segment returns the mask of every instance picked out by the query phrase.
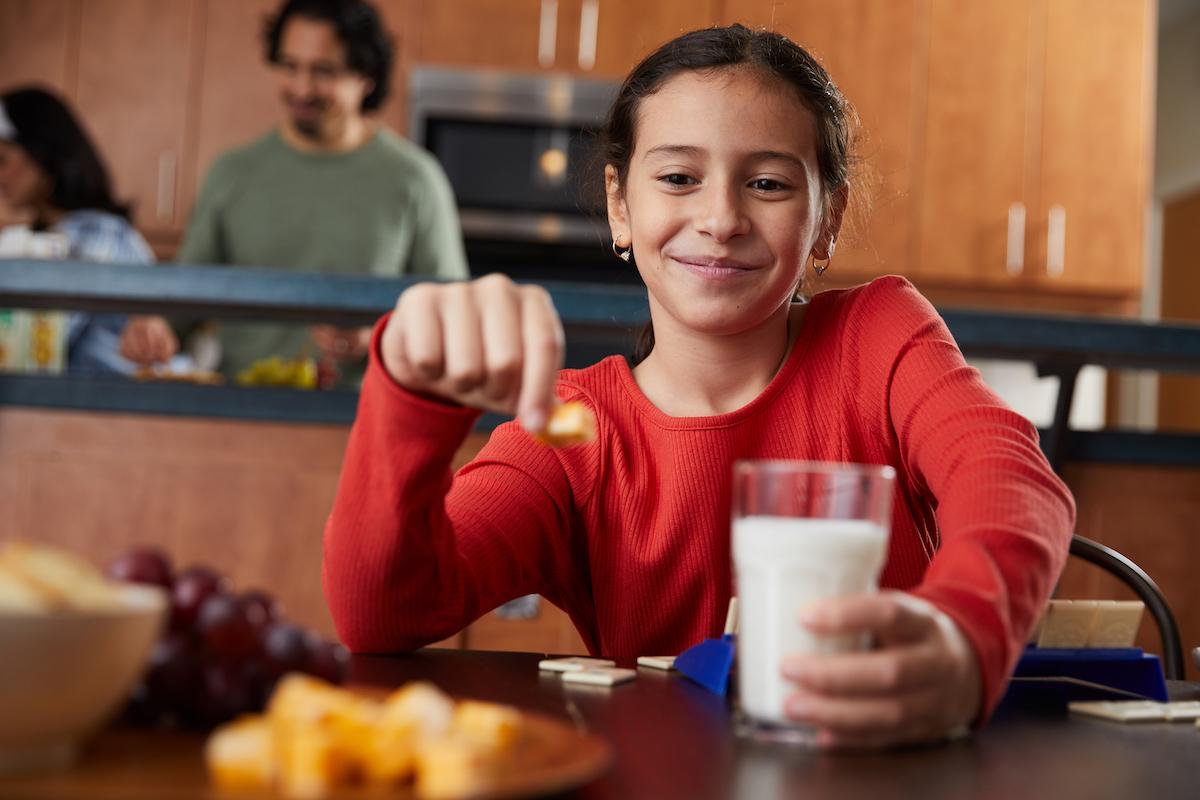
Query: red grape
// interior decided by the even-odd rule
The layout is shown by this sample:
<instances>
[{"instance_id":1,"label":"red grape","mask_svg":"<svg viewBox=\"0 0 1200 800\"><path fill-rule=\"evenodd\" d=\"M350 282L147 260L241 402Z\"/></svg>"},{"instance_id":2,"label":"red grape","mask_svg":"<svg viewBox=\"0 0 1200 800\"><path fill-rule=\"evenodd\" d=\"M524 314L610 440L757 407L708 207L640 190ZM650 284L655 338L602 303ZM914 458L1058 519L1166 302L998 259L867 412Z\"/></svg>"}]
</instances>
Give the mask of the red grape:
<instances>
[{"instance_id":1,"label":"red grape","mask_svg":"<svg viewBox=\"0 0 1200 800\"><path fill-rule=\"evenodd\" d=\"M263 662L270 677L277 677L287 672L296 671L306 671L309 659L309 651L306 632L298 626L285 622L275 622L263 632L262 642Z\"/></svg>"},{"instance_id":2,"label":"red grape","mask_svg":"<svg viewBox=\"0 0 1200 800\"><path fill-rule=\"evenodd\" d=\"M236 660L252 655L258 648L258 638L256 630L240 599L224 594L211 594L204 601L197 614L196 629L208 649L214 654Z\"/></svg>"},{"instance_id":3,"label":"red grape","mask_svg":"<svg viewBox=\"0 0 1200 800\"><path fill-rule=\"evenodd\" d=\"M146 680L150 701L156 708L166 711L186 708L202 679L202 655L187 636L171 633L155 643L150 655Z\"/></svg>"},{"instance_id":4,"label":"red grape","mask_svg":"<svg viewBox=\"0 0 1200 800\"><path fill-rule=\"evenodd\" d=\"M175 630L184 631L189 630L195 623L201 606L212 594L225 594L226 584L225 580L207 568L194 567L177 576L172 591L172 626Z\"/></svg>"},{"instance_id":5,"label":"red grape","mask_svg":"<svg viewBox=\"0 0 1200 800\"><path fill-rule=\"evenodd\" d=\"M271 596L260 590L250 590L240 595L240 599L247 616L259 633L269 624L281 618L280 606Z\"/></svg>"},{"instance_id":6,"label":"red grape","mask_svg":"<svg viewBox=\"0 0 1200 800\"><path fill-rule=\"evenodd\" d=\"M215 661L205 665L203 669L203 682L194 695L191 706L192 720L203 725L214 725L258 707L258 700L241 664L231 662Z\"/></svg>"},{"instance_id":7,"label":"red grape","mask_svg":"<svg viewBox=\"0 0 1200 800\"><path fill-rule=\"evenodd\" d=\"M341 645L335 642L327 641L317 636L311 636L308 643L309 651L308 667L306 671L315 676L334 684L340 684L345 680L349 665L349 655L347 650Z\"/></svg>"},{"instance_id":8,"label":"red grape","mask_svg":"<svg viewBox=\"0 0 1200 800\"><path fill-rule=\"evenodd\" d=\"M106 568L106 574L113 580L158 585L170 590L172 583L172 571L169 561L161 551L149 547L131 549L109 562Z\"/></svg>"}]
</instances>

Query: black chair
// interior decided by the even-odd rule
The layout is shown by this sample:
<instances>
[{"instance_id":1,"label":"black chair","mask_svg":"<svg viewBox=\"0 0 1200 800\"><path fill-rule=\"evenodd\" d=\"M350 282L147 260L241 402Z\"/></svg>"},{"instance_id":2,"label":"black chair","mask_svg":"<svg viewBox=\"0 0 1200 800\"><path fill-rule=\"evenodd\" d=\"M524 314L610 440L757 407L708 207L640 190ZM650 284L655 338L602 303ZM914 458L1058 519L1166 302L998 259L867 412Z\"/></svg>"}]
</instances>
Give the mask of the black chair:
<instances>
[{"instance_id":1,"label":"black chair","mask_svg":"<svg viewBox=\"0 0 1200 800\"><path fill-rule=\"evenodd\" d=\"M1102 568L1117 577L1135 592L1149 610L1157 625L1162 643L1164 675L1169 680L1183 680L1185 675L1184 658L1179 628L1162 592L1144 570L1122 554L1097 542L1075 534L1070 545L1070 554Z\"/></svg>"}]
</instances>

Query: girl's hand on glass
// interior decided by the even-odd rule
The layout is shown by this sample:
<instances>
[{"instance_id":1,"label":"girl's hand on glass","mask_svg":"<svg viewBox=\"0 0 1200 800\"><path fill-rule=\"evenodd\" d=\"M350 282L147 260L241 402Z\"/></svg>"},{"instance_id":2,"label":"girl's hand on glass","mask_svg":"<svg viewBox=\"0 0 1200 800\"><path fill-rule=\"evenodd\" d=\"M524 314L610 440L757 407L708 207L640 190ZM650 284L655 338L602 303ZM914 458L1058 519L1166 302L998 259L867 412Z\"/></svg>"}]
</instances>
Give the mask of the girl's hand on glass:
<instances>
[{"instance_id":1,"label":"girl's hand on glass","mask_svg":"<svg viewBox=\"0 0 1200 800\"><path fill-rule=\"evenodd\" d=\"M801 623L818 635L870 636L876 645L873 650L824 655L793 655L785 658L783 673L796 687L785 703L788 716L816 728L818 744L835 749L875 749L898 745L938 741L961 732L980 715L981 679L974 651L963 633L945 613L922 599L898 591L831 599L813 605L801 611Z\"/></svg>"},{"instance_id":2,"label":"girl's hand on glass","mask_svg":"<svg viewBox=\"0 0 1200 800\"><path fill-rule=\"evenodd\" d=\"M410 390L433 395L467 406L518 416L523 426L531 432L543 431L554 397L554 384L564 358L564 337L561 322L547 292L539 286L517 285L504 275L493 274L469 282L416 284L401 295L382 335L381 350L383 365L398 384Z\"/></svg>"}]
</instances>

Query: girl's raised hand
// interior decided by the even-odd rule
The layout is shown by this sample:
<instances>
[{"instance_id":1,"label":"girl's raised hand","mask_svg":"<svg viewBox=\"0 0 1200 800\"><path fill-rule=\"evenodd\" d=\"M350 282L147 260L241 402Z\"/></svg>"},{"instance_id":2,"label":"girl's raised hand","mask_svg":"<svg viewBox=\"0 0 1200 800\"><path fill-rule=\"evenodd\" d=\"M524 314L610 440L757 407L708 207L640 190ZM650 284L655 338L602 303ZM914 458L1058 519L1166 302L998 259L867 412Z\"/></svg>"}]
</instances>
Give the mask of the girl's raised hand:
<instances>
[{"instance_id":1,"label":"girl's raised hand","mask_svg":"<svg viewBox=\"0 0 1200 800\"><path fill-rule=\"evenodd\" d=\"M383 333L381 344L382 362L393 380L409 390L433 395L468 406L518 416L523 426L531 432L542 432L551 409L555 381L564 358L564 336L560 320L547 292L539 286L519 286L503 275L493 274L469 282L417 284L402 293Z\"/></svg>"}]
</instances>

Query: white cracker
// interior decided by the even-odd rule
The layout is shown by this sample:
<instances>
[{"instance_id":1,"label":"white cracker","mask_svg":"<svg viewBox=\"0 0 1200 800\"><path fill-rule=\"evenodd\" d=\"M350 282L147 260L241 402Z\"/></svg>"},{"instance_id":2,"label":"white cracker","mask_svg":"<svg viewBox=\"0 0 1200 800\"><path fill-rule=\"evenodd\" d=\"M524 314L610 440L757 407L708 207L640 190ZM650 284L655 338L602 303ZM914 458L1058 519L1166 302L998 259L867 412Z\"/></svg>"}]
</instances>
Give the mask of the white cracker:
<instances>
[{"instance_id":1,"label":"white cracker","mask_svg":"<svg viewBox=\"0 0 1200 800\"><path fill-rule=\"evenodd\" d=\"M670 671L674 669L675 656L642 656L637 658L637 664L644 667L666 671Z\"/></svg>"},{"instance_id":2,"label":"white cracker","mask_svg":"<svg viewBox=\"0 0 1200 800\"><path fill-rule=\"evenodd\" d=\"M1099 601L1096 615L1088 641L1088 647L1129 647L1133 645L1143 615L1144 605L1141 601Z\"/></svg>"},{"instance_id":3,"label":"white cracker","mask_svg":"<svg viewBox=\"0 0 1200 800\"><path fill-rule=\"evenodd\" d=\"M1039 648L1081 648L1087 645L1097 611L1097 601L1077 600L1052 600L1043 621L1037 643Z\"/></svg>"},{"instance_id":4,"label":"white cracker","mask_svg":"<svg viewBox=\"0 0 1200 800\"><path fill-rule=\"evenodd\" d=\"M1200 723L1200 701L1173 701L1166 704L1166 713L1168 721L1183 721L1196 720Z\"/></svg>"},{"instance_id":5,"label":"white cracker","mask_svg":"<svg viewBox=\"0 0 1200 800\"><path fill-rule=\"evenodd\" d=\"M635 670L617 668L613 669L588 669L580 671L567 672L563 674L563 682L568 683L610 687L623 683L634 680L637 674Z\"/></svg>"},{"instance_id":6,"label":"white cracker","mask_svg":"<svg viewBox=\"0 0 1200 800\"><path fill-rule=\"evenodd\" d=\"M595 668L612 668L616 666L615 661L582 657L567 657L556 659L546 659L539 662L539 670L565 673L574 672Z\"/></svg>"},{"instance_id":7,"label":"white cracker","mask_svg":"<svg viewBox=\"0 0 1200 800\"><path fill-rule=\"evenodd\" d=\"M1071 712L1121 722L1163 721L1168 719L1168 704L1151 701L1122 701L1071 702L1068 707Z\"/></svg>"}]
</instances>

